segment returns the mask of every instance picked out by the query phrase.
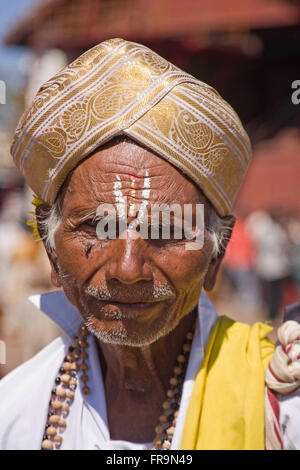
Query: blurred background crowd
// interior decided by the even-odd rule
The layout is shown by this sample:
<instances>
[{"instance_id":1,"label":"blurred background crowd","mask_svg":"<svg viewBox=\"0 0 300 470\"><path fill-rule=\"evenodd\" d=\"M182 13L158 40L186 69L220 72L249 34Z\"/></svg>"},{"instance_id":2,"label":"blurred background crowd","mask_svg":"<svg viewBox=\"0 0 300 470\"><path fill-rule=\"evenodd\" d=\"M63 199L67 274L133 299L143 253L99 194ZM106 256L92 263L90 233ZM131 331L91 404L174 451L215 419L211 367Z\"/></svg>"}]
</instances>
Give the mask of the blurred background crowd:
<instances>
[{"instance_id":1,"label":"blurred background crowd","mask_svg":"<svg viewBox=\"0 0 300 470\"><path fill-rule=\"evenodd\" d=\"M51 290L48 261L40 242L36 243L26 222L30 216L32 195L14 166L9 151L11 139L18 119L42 83L87 49L108 38L118 37L143 43L181 68L213 86L237 111L251 138L254 152L250 169L234 208L237 221L216 287L210 295L217 306L219 313L250 323L260 320L276 325L282 317L284 306L300 299L300 106L292 102L292 83L300 78L300 0L27 0L1 0L0 31L0 78L6 85L6 99L0 103L0 339L6 343L6 365L0 365L0 377L33 355L59 333L57 327L26 300L29 296Z\"/></svg>"}]
</instances>

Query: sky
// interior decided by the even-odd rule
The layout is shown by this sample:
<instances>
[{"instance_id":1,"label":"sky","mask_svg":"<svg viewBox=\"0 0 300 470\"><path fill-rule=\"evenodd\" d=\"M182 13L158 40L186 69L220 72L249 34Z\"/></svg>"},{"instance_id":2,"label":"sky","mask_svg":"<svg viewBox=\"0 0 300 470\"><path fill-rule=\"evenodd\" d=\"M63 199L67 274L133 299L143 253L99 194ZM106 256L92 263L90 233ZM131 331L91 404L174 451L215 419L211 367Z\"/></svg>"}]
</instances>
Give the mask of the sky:
<instances>
[{"instance_id":1,"label":"sky","mask_svg":"<svg viewBox=\"0 0 300 470\"><path fill-rule=\"evenodd\" d=\"M0 0L0 79L7 81L9 86L21 86L24 79L22 72L22 59L24 59L26 52L26 48L10 46L5 46L3 42L5 34L9 31L12 26L17 23L20 18L35 4L40 2L42 0Z\"/></svg>"},{"instance_id":2,"label":"sky","mask_svg":"<svg viewBox=\"0 0 300 470\"><path fill-rule=\"evenodd\" d=\"M4 38L7 33L23 16L33 6L42 0L0 0L0 80L5 82L6 88L6 105L0 103L0 135L2 130L11 131L14 127L21 111L19 103L16 98L24 88L26 81L25 65L29 55L29 50L24 47L6 46L4 43Z\"/></svg>"}]
</instances>

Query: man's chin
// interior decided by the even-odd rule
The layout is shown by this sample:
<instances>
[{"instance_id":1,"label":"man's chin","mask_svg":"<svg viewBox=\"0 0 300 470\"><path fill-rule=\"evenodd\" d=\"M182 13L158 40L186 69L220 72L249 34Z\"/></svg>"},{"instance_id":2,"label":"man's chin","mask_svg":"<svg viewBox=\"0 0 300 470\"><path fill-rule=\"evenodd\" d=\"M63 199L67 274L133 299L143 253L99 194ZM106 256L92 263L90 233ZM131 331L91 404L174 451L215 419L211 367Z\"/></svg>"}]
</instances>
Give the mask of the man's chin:
<instances>
[{"instance_id":1,"label":"man's chin","mask_svg":"<svg viewBox=\"0 0 300 470\"><path fill-rule=\"evenodd\" d=\"M167 334L172 328L168 329L165 325L152 325L152 329L147 325L136 324L136 322L128 320L126 323L121 320L116 320L108 322L104 321L101 321L94 317L89 317L84 323L89 331L101 342L108 344L135 347L145 347L149 346L163 336Z\"/></svg>"}]
</instances>

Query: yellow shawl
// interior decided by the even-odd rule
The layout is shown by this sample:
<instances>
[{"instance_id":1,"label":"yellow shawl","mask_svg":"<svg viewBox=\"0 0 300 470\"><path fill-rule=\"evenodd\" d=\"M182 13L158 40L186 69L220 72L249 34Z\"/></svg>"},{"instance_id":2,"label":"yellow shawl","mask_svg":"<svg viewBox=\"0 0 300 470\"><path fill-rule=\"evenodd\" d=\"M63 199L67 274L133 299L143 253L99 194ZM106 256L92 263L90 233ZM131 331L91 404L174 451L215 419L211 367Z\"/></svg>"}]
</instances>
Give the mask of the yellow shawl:
<instances>
[{"instance_id":1,"label":"yellow shawl","mask_svg":"<svg viewBox=\"0 0 300 470\"><path fill-rule=\"evenodd\" d=\"M185 423L181 449L194 449L255 450L264 449L264 398L265 376L266 369L274 351L274 343L266 337L272 328L260 322L252 326L234 321L226 317L220 317L211 335L207 345L203 363L196 377Z\"/></svg>"}]
</instances>

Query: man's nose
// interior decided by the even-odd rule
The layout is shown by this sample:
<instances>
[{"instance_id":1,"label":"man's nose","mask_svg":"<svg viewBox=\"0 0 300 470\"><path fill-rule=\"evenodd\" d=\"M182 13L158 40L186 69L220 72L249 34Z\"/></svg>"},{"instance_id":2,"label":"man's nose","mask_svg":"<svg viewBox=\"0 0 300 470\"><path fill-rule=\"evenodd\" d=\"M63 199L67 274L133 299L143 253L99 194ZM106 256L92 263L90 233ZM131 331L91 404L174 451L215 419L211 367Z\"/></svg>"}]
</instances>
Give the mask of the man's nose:
<instances>
[{"instance_id":1,"label":"man's nose","mask_svg":"<svg viewBox=\"0 0 300 470\"><path fill-rule=\"evenodd\" d=\"M152 274L151 265L145 256L145 252L144 248L145 241L140 238L135 240L125 239L121 239L117 240L118 248L114 250L114 256L108 267L107 278L108 280L115 279L125 284L132 284L142 280L146 281L150 281L153 279Z\"/></svg>"}]
</instances>

